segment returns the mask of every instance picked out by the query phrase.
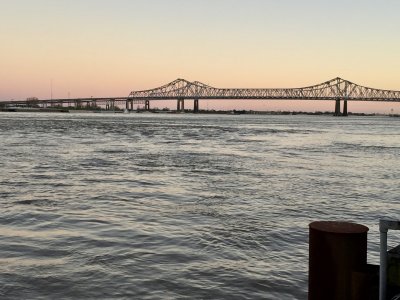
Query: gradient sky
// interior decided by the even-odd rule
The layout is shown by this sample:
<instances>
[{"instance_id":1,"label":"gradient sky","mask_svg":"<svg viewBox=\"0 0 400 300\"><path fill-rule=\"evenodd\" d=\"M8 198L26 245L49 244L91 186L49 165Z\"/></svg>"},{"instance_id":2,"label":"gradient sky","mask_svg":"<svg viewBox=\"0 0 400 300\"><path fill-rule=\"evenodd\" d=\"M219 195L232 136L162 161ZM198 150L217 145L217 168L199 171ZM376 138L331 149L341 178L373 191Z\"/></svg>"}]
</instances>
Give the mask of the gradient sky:
<instances>
[{"instance_id":1,"label":"gradient sky","mask_svg":"<svg viewBox=\"0 0 400 300\"><path fill-rule=\"evenodd\" d=\"M359 84L376 88L400 90L400 17L400 1L396 0L340 0L334 1L320 0L103 0L0 0L0 100L21 99L32 96L50 99L50 82L53 81L53 98L72 97L86 97L127 96L130 91L153 88L182 77L191 81L197 80L216 87L260 88L297 87L313 85L338 76ZM316 110L334 110L334 104L330 102L273 101L229 102L207 101L209 108ZM358 102L349 104L349 111L366 111L389 112L391 108L400 114L400 103L387 104ZM164 107L164 103L155 103L151 106ZM200 101L201 108L205 108L205 101Z\"/></svg>"}]
</instances>

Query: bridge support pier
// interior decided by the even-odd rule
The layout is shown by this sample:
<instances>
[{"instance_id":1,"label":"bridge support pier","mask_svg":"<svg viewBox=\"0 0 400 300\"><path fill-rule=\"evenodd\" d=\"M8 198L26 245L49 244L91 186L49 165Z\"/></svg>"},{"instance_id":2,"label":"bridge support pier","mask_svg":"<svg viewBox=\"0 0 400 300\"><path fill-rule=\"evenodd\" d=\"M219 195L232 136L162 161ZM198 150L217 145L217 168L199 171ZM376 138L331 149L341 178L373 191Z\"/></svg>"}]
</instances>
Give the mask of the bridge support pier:
<instances>
[{"instance_id":1,"label":"bridge support pier","mask_svg":"<svg viewBox=\"0 0 400 300\"><path fill-rule=\"evenodd\" d=\"M199 111L199 101L200 100L196 99L194 101L194 107L193 111L194 113L198 113Z\"/></svg>"},{"instance_id":2,"label":"bridge support pier","mask_svg":"<svg viewBox=\"0 0 400 300\"><path fill-rule=\"evenodd\" d=\"M348 100L344 100L343 109L342 117L343 116L348 116L347 101Z\"/></svg>"},{"instance_id":3,"label":"bridge support pier","mask_svg":"<svg viewBox=\"0 0 400 300\"><path fill-rule=\"evenodd\" d=\"M339 116L341 115L340 108L340 100L335 100L335 109L334 116Z\"/></svg>"},{"instance_id":4,"label":"bridge support pier","mask_svg":"<svg viewBox=\"0 0 400 300\"><path fill-rule=\"evenodd\" d=\"M126 100L125 107L127 111L133 111L133 100L127 99Z\"/></svg>"},{"instance_id":5,"label":"bridge support pier","mask_svg":"<svg viewBox=\"0 0 400 300\"><path fill-rule=\"evenodd\" d=\"M115 104L113 100L110 100L106 102L106 110L114 110L114 108Z\"/></svg>"},{"instance_id":6,"label":"bridge support pier","mask_svg":"<svg viewBox=\"0 0 400 300\"><path fill-rule=\"evenodd\" d=\"M145 110L148 111L150 110L150 102L151 101L147 100L145 102Z\"/></svg>"},{"instance_id":7,"label":"bridge support pier","mask_svg":"<svg viewBox=\"0 0 400 300\"><path fill-rule=\"evenodd\" d=\"M78 109L82 108L82 104L81 100L76 100L75 103L75 108Z\"/></svg>"},{"instance_id":8,"label":"bridge support pier","mask_svg":"<svg viewBox=\"0 0 400 300\"><path fill-rule=\"evenodd\" d=\"M177 111L180 112L184 111L185 107L184 109L184 99L178 99L177 102Z\"/></svg>"}]
</instances>

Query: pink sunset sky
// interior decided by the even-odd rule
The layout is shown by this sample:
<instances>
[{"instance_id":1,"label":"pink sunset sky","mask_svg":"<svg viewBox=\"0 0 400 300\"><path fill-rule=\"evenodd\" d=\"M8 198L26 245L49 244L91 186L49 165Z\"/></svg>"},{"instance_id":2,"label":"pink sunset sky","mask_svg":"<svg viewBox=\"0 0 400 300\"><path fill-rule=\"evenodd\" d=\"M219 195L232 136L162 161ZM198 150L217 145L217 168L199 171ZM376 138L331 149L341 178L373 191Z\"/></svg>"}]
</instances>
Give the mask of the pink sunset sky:
<instances>
[{"instance_id":1,"label":"pink sunset sky","mask_svg":"<svg viewBox=\"0 0 400 300\"><path fill-rule=\"evenodd\" d=\"M0 63L0 100L23 99L28 97L49 98L53 89L53 98L127 96L131 90L151 89L180 78L202 82L219 88L280 88L309 86L323 82L338 76L364 86L385 89L400 90L400 39L398 39L400 2L395 0L381 1L366 0L344 1L310 0L306 1L288 0L279 1L265 0L189 0L108 0L19 0L2 2L0 13L1 58ZM200 101L200 108L225 109L332 111L335 103L318 101L209 101ZM349 112L400 112L400 103L380 103L350 102ZM175 108L176 102L154 102L152 106ZM187 107L192 107L191 101L187 101Z\"/></svg>"}]
</instances>

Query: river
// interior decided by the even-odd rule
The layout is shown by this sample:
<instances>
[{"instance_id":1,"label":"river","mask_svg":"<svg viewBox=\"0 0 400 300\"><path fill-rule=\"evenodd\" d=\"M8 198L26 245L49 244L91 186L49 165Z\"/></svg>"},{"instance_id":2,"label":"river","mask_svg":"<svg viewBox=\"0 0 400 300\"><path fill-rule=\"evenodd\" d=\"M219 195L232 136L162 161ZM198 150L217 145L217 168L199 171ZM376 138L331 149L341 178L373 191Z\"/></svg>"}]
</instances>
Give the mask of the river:
<instances>
[{"instance_id":1,"label":"river","mask_svg":"<svg viewBox=\"0 0 400 300\"><path fill-rule=\"evenodd\" d=\"M68 114L46 113L0 113L0 299L306 299L308 270L308 224L317 220L339 220L352 221L368 226L368 262L379 263L379 218L386 216L398 219L400 215L400 118L380 117L364 117L232 115L152 114ZM389 245L398 245L400 236L390 231Z\"/></svg>"}]
</instances>

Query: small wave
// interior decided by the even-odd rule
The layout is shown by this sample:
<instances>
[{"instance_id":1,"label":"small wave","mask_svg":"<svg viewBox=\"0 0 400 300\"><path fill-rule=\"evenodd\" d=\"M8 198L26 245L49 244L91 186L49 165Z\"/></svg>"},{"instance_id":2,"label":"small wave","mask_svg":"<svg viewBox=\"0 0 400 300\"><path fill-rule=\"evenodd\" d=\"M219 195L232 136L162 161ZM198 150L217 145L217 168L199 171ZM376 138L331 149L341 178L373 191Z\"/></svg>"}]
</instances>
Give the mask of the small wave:
<instances>
[{"instance_id":1,"label":"small wave","mask_svg":"<svg viewBox=\"0 0 400 300\"><path fill-rule=\"evenodd\" d=\"M115 154L126 153L126 150L124 149L106 149L98 151L98 153L109 154Z\"/></svg>"},{"instance_id":2,"label":"small wave","mask_svg":"<svg viewBox=\"0 0 400 300\"><path fill-rule=\"evenodd\" d=\"M374 153L381 152L386 152L390 153L391 152L396 153L400 153L400 147L395 146L379 145L365 145L358 143L357 143L356 143L334 142L333 145L343 150L353 150L365 152L370 152Z\"/></svg>"},{"instance_id":3,"label":"small wave","mask_svg":"<svg viewBox=\"0 0 400 300\"><path fill-rule=\"evenodd\" d=\"M118 163L108 160L100 158L90 158L86 159L83 159L85 160L81 161L80 165L86 167L106 167L111 166L118 165Z\"/></svg>"},{"instance_id":4,"label":"small wave","mask_svg":"<svg viewBox=\"0 0 400 300\"><path fill-rule=\"evenodd\" d=\"M14 203L18 205L25 205L42 206L46 206L46 207L50 206L54 206L56 203L56 201L47 199L31 199L27 200L23 200L15 201Z\"/></svg>"}]
</instances>

